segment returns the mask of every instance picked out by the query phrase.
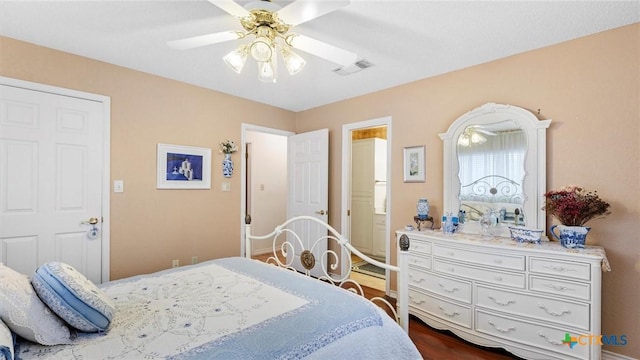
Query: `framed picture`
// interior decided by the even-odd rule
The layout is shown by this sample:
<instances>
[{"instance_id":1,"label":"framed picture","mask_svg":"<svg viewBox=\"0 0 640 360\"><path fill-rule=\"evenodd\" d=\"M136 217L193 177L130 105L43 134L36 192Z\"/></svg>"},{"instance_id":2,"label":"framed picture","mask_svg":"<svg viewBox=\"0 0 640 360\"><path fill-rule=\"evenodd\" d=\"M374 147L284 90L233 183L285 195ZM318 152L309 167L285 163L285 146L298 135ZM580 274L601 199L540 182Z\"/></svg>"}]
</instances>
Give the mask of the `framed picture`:
<instances>
[{"instance_id":1,"label":"framed picture","mask_svg":"<svg viewBox=\"0 0 640 360\"><path fill-rule=\"evenodd\" d=\"M426 178L425 157L425 146L415 146L411 147L404 147L404 182L425 182Z\"/></svg>"},{"instance_id":2,"label":"framed picture","mask_svg":"<svg viewBox=\"0 0 640 360\"><path fill-rule=\"evenodd\" d=\"M205 148L167 144L157 144L157 189L211 189L211 149Z\"/></svg>"}]
</instances>

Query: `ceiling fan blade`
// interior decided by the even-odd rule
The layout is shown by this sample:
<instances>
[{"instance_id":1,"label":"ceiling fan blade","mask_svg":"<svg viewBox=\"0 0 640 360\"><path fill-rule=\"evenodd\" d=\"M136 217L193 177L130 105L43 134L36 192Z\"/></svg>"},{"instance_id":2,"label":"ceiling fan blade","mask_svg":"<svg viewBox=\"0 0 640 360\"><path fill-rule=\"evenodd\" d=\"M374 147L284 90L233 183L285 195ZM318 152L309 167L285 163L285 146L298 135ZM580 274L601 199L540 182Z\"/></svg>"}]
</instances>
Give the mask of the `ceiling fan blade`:
<instances>
[{"instance_id":1,"label":"ceiling fan blade","mask_svg":"<svg viewBox=\"0 0 640 360\"><path fill-rule=\"evenodd\" d=\"M328 60L343 66L346 66L354 63L357 58L357 54L309 37L303 35L295 34L288 40L292 47Z\"/></svg>"},{"instance_id":2,"label":"ceiling fan blade","mask_svg":"<svg viewBox=\"0 0 640 360\"><path fill-rule=\"evenodd\" d=\"M335 1L328 1L298 0L283 8L277 12L279 20L289 25L294 26L313 19L348 5L351 2L347 0Z\"/></svg>"},{"instance_id":3,"label":"ceiling fan blade","mask_svg":"<svg viewBox=\"0 0 640 360\"><path fill-rule=\"evenodd\" d=\"M239 38L237 31L226 31L223 32L208 34L177 40L167 42L167 45L175 49L179 50L183 50L195 48L218 43L227 41L231 40L235 40Z\"/></svg>"},{"instance_id":4,"label":"ceiling fan blade","mask_svg":"<svg viewBox=\"0 0 640 360\"><path fill-rule=\"evenodd\" d=\"M209 2L223 10L228 13L236 17L244 17L249 15L249 12L239 4L232 0L208 0Z\"/></svg>"},{"instance_id":5,"label":"ceiling fan blade","mask_svg":"<svg viewBox=\"0 0 640 360\"><path fill-rule=\"evenodd\" d=\"M491 136L496 136L497 134L493 132L486 130L479 129L475 129L476 132Z\"/></svg>"}]
</instances>

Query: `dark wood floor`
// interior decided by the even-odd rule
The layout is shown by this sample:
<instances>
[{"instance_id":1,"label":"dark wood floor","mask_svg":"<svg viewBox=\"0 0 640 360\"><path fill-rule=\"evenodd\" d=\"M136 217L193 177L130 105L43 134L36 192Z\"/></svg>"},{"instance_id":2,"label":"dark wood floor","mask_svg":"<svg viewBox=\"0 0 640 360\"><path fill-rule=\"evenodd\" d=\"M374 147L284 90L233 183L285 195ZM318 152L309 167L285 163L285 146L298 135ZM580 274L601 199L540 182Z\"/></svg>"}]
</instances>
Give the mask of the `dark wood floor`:
<instances>
[{"instance_id":1,"label":"dark wood floor","mask_svg":"<svg viewBox=\"0 0 640 360\"><path fill-rule=\"evenodd\" d=\"M451 359L460 360L510 360L519 358L501 349L486 348L475 345L465 341L459 338L450 332L438 330L430 327L419 319L411 316L409 322L409 335L424 359L429 360ZM376 297L386 297L384 292L379 290L363 287L365 293L365 297L369 298ZM264 261L266 257L257 256L256 258ZM393 304L395 304L395 299L386 298Z\"/></svg>"}]
</instances>

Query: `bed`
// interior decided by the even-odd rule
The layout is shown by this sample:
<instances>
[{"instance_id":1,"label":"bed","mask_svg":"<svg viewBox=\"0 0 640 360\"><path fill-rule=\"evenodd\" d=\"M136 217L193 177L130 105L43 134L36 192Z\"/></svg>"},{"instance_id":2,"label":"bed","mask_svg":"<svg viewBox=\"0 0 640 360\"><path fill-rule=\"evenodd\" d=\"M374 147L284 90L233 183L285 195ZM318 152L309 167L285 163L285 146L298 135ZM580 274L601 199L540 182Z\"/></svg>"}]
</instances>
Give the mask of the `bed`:
<instances>
[{"instance_id":1,"label":"bed","mask_svg":"<svg viewBox=\"0 0 640 360\"><path fill-rule=\"evenodd\" d=\"M0 268L4 295L0 295L0 317L10 330L11 340L16 340L12 350L0 325L1 354L14 354L16 359L236 359L363 358L422 358L407 335L408 321L406 305L407 289L402 275L398 276L398 306L384 312L378 305L391 305L382 298L369 301L357 293L362 289L347 278L347 274L333 275L338 259L335 249L339 247L377 265L402 274L406 249L399 254L398 266L382 264L359 253L333 228L312 217L299 217L288 220L266 236L252 236L250 224L246 226L245 245L249 255L252 241L273 238L274 253L270 261L277 266L245 257L224 258L110 282L97 286L89 284L68 265L57 263L42 265L28 280L38 298L47 304L44 309L29 309L21 314L43 326L39 339L32 326L15 318L21 313L6 310L12 306L20 306L19 300L7 298L7 284L24 282L22 278L11 280L8 268ZM327 235L322 237L335 243L329 251L321 252L326 264L325 275L315 278L291 270L291 253L300 251L313 258L314 249L301 249L301 237L291 230L298 222L309 222L326 227ZM71 284L57 291L69 291L58 297L51 279L64 280ZM45 313L58 318L58 322L45 324ZM58 345L42 345L37 342L58 341ZM59 339L50 339L56 332L61 332ZM21 303L34 302L32 293L30 298Z\"/></svg>"}]
</instances>

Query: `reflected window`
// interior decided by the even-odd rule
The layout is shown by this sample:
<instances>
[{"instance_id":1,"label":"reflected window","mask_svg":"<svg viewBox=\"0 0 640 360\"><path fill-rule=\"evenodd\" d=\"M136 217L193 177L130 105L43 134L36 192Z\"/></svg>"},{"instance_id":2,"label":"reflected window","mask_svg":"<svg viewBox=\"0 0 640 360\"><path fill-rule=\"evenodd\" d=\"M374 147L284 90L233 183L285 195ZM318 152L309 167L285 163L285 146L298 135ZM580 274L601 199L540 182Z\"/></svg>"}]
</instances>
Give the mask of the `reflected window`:
<instances>
[{"instance_id":1,"label":"reflected window","mask_svg":"<svg viewBox=\"0 0 640 360\"><path fill-rule=\"evenodd\" d=\"M469 136L469 142L464 139L465 134L462 134L457 146L459 166L459 174L461 186L460 195L461 200L473 200L487 202L511 202L522 203L521 187L524 176L524 158L527 150L525 134L520 128L511 130L477 134L482 137L482 141L473 141L475 132ZM488 187L484 193L478 193L477 189L471 186L464 186L475 182L487 176L496 176L503 177L519 184L518 194L492 194Z\"/></svg>"}]
</instances>

